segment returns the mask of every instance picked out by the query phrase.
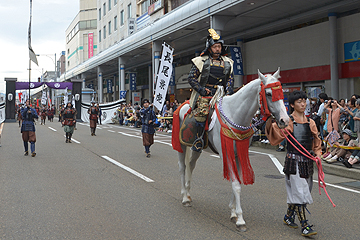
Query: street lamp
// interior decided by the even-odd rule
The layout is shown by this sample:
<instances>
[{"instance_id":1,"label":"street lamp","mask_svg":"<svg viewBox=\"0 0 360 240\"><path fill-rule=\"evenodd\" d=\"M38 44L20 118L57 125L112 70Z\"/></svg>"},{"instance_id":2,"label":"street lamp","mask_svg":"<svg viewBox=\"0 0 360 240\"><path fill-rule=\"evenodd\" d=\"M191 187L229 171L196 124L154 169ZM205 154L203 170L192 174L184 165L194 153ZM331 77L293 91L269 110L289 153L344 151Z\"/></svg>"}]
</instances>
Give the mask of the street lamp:
<instances>
[{"instance_id":1,"label":"street lamp","mask_svg":"<svg viewBox=\"0 0 360 240\"><path fill-rule=\"evenodd\" d=\"M55 80L53 81L57 82L57 76L58 78L57 69L56 56L56 52L54 55L54 59L50 56L53 54L36 54L36 56L45 56L51 59L53 62L55 66Z\"/></svg>"}]
</instances>

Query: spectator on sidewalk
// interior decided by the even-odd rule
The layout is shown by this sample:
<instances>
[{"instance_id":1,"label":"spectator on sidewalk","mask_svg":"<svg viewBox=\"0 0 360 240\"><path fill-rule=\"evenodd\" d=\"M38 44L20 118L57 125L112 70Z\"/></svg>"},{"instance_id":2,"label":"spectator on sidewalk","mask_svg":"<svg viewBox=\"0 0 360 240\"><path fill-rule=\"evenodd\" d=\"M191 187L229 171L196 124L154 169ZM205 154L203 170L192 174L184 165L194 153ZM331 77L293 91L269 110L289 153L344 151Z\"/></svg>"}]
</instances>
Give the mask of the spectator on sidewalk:
<instances>
[{"instance_id":1,"label":"spectator on sidewalk","mask_svg":"<svg viewBox=\"0 0 360 240\"><path fill-rule=\"evenodd\" d=\"M358 110L355 105L356 101L356 99L352 98L351 98L349 103L349 107L344 109L348 112L349 116L349 126L350 130L354 132L354 120L353 118L355 114Z\"/></svg>"},{"instance_id":2,"label":"spectator on sidewalk","mask_svg":"<svg viewBox=\"0 0 360 240\"><path fill-rule=\"evenodd\" d=\"M352 134L351 130L347 129L346 129L342 131L343 143L337 142L334 145L336 146L334 150L331 151L329 155L325 158L323 158L324 161L328 163L332 163L338 161L340 157L346 160L351 156L351 151L346 149L340 148L342 146L354 147L358 145L357 144L354 140L351 140L352 136Z\"/></svg>"},{"instance_id":3,"label":"spectator on sidewalk","mask_svg":"<svg viewBox=\"0 0 360 240\"><path fill-rule=\"evenodd\" d=\"M358 141L359 141L360 135L360 98L356 101L355 105L357 109L357 110L353 117L354 123L354 132L356 132Z\"/></svg>"}]
</instances>

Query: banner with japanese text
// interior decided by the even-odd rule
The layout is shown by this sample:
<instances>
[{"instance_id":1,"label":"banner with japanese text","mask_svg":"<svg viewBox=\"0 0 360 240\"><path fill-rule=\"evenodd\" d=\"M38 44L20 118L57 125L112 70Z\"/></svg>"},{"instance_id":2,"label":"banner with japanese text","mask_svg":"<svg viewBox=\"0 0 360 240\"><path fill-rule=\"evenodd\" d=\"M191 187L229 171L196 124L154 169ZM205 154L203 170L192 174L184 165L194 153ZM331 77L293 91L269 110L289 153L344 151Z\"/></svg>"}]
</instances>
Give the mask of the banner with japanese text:
<instances>
[{"instance_id":1,"label":"banner with japanese text","mask_svg":"<svg viewBox=\"0 0 360 240\"><path fill-rule=\"evenodd\" d=\"M160 64L157 75L156 81L156 85L154 99L154 105L157 109L161 110L166 100L166 95L173 69L173 53L174 49L166 43L164 42L162 45L162 55L160 60Z\"/></svg>"},{"instance_id":2,"label":"banner with japanese text","mask_svg":"<svg viewBox=\"0 0 360 240\"><path fill-rule=\"evenodd\" d=\"M240 47L230 47L231 57L234 62L233 67L234 76L235 75L244 75L243 68L243 63L241 49Z\"/></svg>"},{"instance_id":3,"label":"banner with japanese text","mask_svg":"<svg viewBox=\"0 0 360 240\"><path fill-rule=\"evenodd\" d=\"M88 33L88 58L89 58L93 57L94 53L93 55L94 46L93 41L94 33Z\"/></svg>"},{"instance_id":4,"label":"banner with japanese text","mask_svg":"<svg viewBox=\"0 0 360 240\"><path fill-rule=\"evenodd\" d=\"M130 89L131 91L135 91L136 89L136 79L137 73L132 73L128 74L130 75Z\"/></svg>"}]
</instances>

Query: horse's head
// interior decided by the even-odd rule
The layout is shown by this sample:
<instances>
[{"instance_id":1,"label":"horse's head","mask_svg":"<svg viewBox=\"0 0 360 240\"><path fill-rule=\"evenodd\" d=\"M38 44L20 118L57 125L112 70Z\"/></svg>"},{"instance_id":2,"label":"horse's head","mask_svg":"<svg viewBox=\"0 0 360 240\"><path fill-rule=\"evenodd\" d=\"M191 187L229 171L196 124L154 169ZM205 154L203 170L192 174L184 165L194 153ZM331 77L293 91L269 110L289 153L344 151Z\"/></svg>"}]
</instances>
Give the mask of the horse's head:
<instances>
[{"instance_id":1,"label":"horse's head","mask_svg":"<svg viewBox=\"0 0 360 240\"><path fill-rule=\"evenodd\" d=\"M280 128L285 128L289 123L289 117L286 110L283 100L283 93L280 81L278 80L280 77L280 68L272 75L270 74L263 75L258 69L258 76L262 83L261 87L260 98L261 110L263 115L268 116L271 114L275 117L277 124Z\"/></svg>"}]
</instances>

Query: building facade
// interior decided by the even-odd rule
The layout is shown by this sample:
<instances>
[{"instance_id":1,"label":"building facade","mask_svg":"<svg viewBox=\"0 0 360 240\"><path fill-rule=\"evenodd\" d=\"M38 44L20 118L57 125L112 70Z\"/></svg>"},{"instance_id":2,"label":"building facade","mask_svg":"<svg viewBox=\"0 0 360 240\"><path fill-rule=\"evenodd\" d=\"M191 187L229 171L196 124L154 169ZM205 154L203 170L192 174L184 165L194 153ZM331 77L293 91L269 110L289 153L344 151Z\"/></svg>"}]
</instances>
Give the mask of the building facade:
<instances>
[{"instance_id":1,"label":"building facade","mask_svg":"<svg viewBox=\"0 0 360 240\"><path fill-rule=\"evenodd\" d=\"M97 55L62 75L61 80L66 81L83 75L87 84L97 91L99 102L119 100L120 91L127 91L127 101L131 100L134 93L138 94L143 98L152 98L152 87L157 70L162 43L165 42L174 47L174 71L176 86L168 90L172 99L177 98L182 101L190 96L190 87L187 82L187 76L191 67L191 59L201 53L205 46L205 38L208 34L207 29L214 28L222 37L227 47L232 46L240 47L242 54L242 75L235 75L235 87L239 87L256 78L258 69L265 73L274 72L281 67L281 81L287 93L295 89L305 89L310 97L315 96L322 91L335 98L348 98L360 88L360 60L359 56L360 42L360 27L358 23L360 19L360 1L339 1L325 0L308 3L294 0L283 1L267 4L271 1L218 0L195 0L191 1L181 0L134 1L97 0L97 31L99 43ZM131 76L135 76L135 88L131 89L129 84ZM135 27L132 29L132 19L135 19Z\"/></svg>"},{"instance_id":2,"label":"building facade","mask_svg":"<svg viewBox=\"0 0 360 240\"><path fill-rule=\"evenodd\" d=\"M80 9L77 15L66 30L65 32L66 36L66 48L65 55L66 67L66 71L68 71L79 65L87 60L97 54L97 6L96 0L80 0Z\"/></svg>"}]
</instances>

